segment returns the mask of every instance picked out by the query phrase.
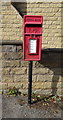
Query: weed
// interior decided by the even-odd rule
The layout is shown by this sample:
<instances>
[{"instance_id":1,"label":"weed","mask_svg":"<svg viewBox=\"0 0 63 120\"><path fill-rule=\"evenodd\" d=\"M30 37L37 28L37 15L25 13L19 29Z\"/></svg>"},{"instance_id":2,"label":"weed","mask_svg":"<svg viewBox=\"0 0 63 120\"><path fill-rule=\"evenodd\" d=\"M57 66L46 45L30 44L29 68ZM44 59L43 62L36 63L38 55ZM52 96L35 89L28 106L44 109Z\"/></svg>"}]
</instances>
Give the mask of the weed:
<instances>
[{"instance_id":1,"label":"weed","mask_svg":"<svg viewBox=\"0 0 63 120\"><path fill-rule=\"evenodd\" d=\"M19 94L18 89L17 90L14 86L14 88L11 89L11 88L7 91L7 95L17 96Z\"/></svg>"}]
</instances>

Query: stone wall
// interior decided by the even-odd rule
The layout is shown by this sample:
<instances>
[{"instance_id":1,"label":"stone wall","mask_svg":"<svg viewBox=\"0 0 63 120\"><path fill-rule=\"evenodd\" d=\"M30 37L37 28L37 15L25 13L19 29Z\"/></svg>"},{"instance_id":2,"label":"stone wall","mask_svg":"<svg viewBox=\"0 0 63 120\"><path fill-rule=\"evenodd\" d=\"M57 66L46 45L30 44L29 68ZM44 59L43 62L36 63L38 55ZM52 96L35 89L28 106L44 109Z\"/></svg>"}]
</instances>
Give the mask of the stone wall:
<instances>
[{"instance_id":1,"label":"stone wall","mask_svg":"<svg viewBox=\"0 0 63 120\"><path fill-rule=\"evenodd\" d=\"M43 41L43 46L41 47L48 48L55 48L53 47L57 48L61 47L61 36L63 37L61 34L61 26L63 26L63 25L60 24L62 24L61 17L62 15L61 14L63 10L62 4L63 5L61 2L56 3L55 1L55 3L51 2L44 2L40 3L42 2L34 3L14 3L14 7L11 3L5 2L3 3L2 4L1 2L0 7L1 5L0 10L1 8L0 13L2 17L1 22L1 27L0 31L2 31L2 40L20 40L24 39L22 37L22 22L23 18L22 17L19 13L22 13L22 15L28 14L26 15L42 15L43 17L43 35L42 33ZM17 8L18 10L18 11L16 10Z\"/></svg>"},{"instance_id":2,"label":"stone wall","mask_svg":"<svg viewBox=\"0 0 63 120\"><path fill-rule=\"evenodd\" d=\"M61 50L59 53L56 49L59 48L57 49L61 48L63 42L62 41L63 36L62 31L63 28L62 19L63 3L60 2L56 3L58 2L52 3L54 2L50 2L44 3L46 2L28 3L13 3L13 5L9 2L2 2L0 5L0 15L1 17L0 22L1 20L0 29L0 37L2 41L7 40L11 41L12 40L17 40L15 41L22 40L23 40L22 29L22 21L23 19L21 15L27 14L28 15L40 15L44 16L43 19L43 32L42 36L43 40L42 43L42 48L52 48L52 51L49 50L49 51L42 52L42 56L41 61L33 61L33 92L35 92L41 94L55 94L62 95L62 87L63 89L62 83L63 73L62 75L63 69L62 57ZM3 90L15 87L21 89L22 93L26 91L27 94L28 82L28 62L24 61L23 60L22 49L22 45L2 45L2 51L0 48L0 65L2 61L2 72L0 68L0 70L2 74L2 81L0 78L0 87L1 85ZM16 10L17 8L18 10L18 11ZM0 47L1 49L1 45ZM55 47L55 51L54 50ZM52 52L53 50L54 52ZM1 86L0 88L1 90Z\"/></svg>"},{"instance_id":3,"label":"stone wall","mask_svg":"<svg viewBox=\"0 0 63 120\"><path fill-rule=\"evenodd\" d=\"M62 92L61 91L63 87L62 85L63 73L62 75L63 71L63 67L61 70L61 67L63 63L63 62L61 63L61 52L57 53L59 52L51 52L50 50L48 51L43 51L42 53L42 57L41 61L37 62L39 61L33 61L33 82L32 89L33 87L33 92L40 94L53 94L57 95L55 94L61 95ZM0 79L0 87L2 84L2 89L4 90L15 87L19 89L23 92L26 92L27 94L28 82L28 61L23 61L22 58L23 58L22 51L22 46L20 45L21 46L15 45L3 45L2 48L2 57L0 53L0 61L2 61L2 82ZM62 59L63 61L63 57Z\"/></svg>"}]
</instances>

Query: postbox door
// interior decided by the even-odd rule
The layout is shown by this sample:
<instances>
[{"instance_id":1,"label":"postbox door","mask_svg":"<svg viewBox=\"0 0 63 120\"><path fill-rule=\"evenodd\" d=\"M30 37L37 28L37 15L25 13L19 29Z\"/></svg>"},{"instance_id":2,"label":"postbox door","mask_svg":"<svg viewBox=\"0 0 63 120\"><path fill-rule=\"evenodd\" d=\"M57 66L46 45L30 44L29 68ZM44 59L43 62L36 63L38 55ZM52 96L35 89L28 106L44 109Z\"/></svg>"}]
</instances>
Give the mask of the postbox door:
<instances>
[{"instance_id":1,"label":"postbox door","mask_svg":"<svg viewBox=\"0 0 63 120\"><path fill-rule=\"evenodd\" d=\"M26 36L25 36L24 40L25 38L25 40L23 48L24 48L24 55L27 61L28 60L39 60L40 58L41 50L40 52L41 47L42 37L41 36L37 36L33 38L34 37Z\"/></svg>"}]
</instances>

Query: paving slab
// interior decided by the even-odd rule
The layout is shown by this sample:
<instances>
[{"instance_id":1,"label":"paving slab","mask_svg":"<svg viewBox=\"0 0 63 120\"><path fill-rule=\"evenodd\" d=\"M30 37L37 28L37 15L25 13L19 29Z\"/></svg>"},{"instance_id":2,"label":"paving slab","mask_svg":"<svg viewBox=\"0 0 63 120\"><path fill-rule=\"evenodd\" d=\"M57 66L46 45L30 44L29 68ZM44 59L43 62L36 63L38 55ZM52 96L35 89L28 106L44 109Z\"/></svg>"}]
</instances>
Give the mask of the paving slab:
<instances>
[{"instance_id":1,"label":"paving slab","mask_svg":"<svg viewBox=\"0 0 63 120\"><path fill-rule=\"evenodd\" d=\"M50 118L58 118L58 120L60 120L61 117L62 119L62 113L61 115L63 108L62 110L59 106L55 105L50 105L49 107L47 106L43 106L42 103L38 102L39 103L35 103L30 106L28 104L28 100L27 96L14 96L2 95L2 118L31 118L29 119L34 118L45 118L43 119Z\"/></svg>"}]
</instances>

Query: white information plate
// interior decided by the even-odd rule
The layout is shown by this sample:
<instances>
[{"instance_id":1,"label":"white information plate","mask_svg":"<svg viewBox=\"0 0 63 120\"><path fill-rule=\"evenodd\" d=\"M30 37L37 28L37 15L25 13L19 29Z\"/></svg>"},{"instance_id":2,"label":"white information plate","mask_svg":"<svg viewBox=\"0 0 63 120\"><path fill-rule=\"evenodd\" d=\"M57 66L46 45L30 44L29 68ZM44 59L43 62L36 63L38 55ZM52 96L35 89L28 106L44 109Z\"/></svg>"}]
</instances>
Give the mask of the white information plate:
<instances>
[{"instance_id":1,"label":"white information plate","mask_svg":"<svg viewBox=\"0 0 63 120\"><path fill-rule=\"evenodd\" d=\"M36 53L36 39L30 39L29 42L29 53Z\"/></svg>"}]
</instances>

